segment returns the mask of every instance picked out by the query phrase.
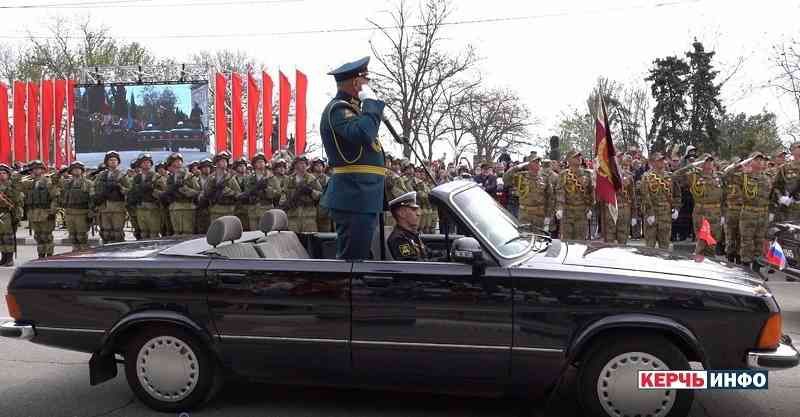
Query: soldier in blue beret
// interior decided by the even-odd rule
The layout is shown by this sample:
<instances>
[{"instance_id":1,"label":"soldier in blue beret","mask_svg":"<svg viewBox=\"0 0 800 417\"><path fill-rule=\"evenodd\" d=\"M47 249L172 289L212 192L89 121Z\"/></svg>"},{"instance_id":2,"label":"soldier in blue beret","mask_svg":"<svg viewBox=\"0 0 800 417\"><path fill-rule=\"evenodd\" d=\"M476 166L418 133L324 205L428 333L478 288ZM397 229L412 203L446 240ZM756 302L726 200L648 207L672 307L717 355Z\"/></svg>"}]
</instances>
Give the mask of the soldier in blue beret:
<instances>
[{"instance_id":1,"label":"soldier in blue beret","mask_svg":"<svg viewBox=\"0 0 800 417\"><path fill-rule=\"evenodd\" d=\"M375 232L379 214L384 210L384 180L385 174L383 149L377 138L385 103L378 99L370 87L367 69L369 56L357 61L346 64L328 73L334 76L337 86L337 94L324 109L320 125L322 141L333 172L320 204L328 210L336 226L337 238L337 258L351 260L366 259L370 257L371 240Z\"/></svg>"}]
</instances>

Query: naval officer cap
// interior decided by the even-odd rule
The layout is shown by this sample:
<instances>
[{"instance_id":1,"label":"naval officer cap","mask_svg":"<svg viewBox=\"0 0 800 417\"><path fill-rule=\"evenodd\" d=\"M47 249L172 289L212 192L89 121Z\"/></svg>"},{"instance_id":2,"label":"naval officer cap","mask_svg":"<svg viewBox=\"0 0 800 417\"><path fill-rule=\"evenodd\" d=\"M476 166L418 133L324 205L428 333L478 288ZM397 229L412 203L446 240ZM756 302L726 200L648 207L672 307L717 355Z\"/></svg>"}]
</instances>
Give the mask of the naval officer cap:
<instances>
[{"instance_id":1,"label":"naval officer cap","mask_svg":"<svg viewBox=\"0 0 800 417\"><path fill-rule=\"evenodd\" d=\"M371 57L367 56L356 61L344 64L338 68L328 72L328 75L332 75L337 82L354 78L367 74L367 67Z\"/></svg>"},{"instance_id":2,"label":"naval officer cap","mask_svg":"<svg viewBox=\"0 0 800 417\"><path fill-rule=\"evenodd\" d=\"M390 211L402 207L419 208L416 201L417 192L413 191L404 194L392 200L388 204Z\"/></svg>"}]
</instances>

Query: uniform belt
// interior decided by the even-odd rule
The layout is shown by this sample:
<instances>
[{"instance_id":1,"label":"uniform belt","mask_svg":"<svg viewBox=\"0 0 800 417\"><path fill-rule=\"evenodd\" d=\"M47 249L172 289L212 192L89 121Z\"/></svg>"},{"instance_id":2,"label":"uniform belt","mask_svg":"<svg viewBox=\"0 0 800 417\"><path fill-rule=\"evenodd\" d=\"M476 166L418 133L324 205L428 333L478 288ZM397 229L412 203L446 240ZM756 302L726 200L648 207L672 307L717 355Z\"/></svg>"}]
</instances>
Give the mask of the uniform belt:
<instances>
[{"instance_id":1,"label":"uniform belt","mask_svg":"<svg viewBox=\"0 0 800 417\"><path fill-rule=\"evenodd\" d=\"M743 206L742 208L743 212L744 210L754 212L764 212L764 213L768 212L769 208L770 207L755 207Z\"/></svg>"},{"instance_id":2,"label":"uniform belt","mask_svg":"<svg viewBox=\"0 0 800 417\"><path fill-rule=\"evenodd\" d=\"M520 208L523 209L532 210L540 212L544 212L544 206L526 205L520 205Z\"/></svg>"},{"instance_id":3,"label":"uniform belt","mask_svg":"<svg viewBox=\"0 0 800 417\"><path fill-rule=\"evenodd\" d=\"M386 175L386 169L385 167L369 165L349 165L345 166L339 167L334 167L333 171L334 175L337 174L372 174L384 176Z\"/></svg>"},{"instance_id":4,"label":"uniform belt","mask_svg":"<svg viewBox=\"0 0 800 417\"><path fill-rule=\"evenodd\" d=\"M699 208L721 208L721 205L718 203L704 203L702 204L696 204L695 206Z\"/></svg>"}]
</instances>

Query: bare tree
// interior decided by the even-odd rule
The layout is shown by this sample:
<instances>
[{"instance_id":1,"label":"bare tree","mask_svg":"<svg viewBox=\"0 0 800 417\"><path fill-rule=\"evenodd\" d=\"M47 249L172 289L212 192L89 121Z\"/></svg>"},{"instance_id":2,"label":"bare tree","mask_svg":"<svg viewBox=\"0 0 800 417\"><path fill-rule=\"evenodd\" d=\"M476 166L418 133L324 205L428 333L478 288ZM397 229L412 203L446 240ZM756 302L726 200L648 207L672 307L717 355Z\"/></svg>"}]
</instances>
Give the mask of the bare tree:
<instances>
[{"instance_id":1,"label":"bare tree","mask_svg":"<svg viewBox=\"0 0 800 417\"><path fill-rule=\"evenodd\" d=\"M474 152L474 159L476 163L485 160L494 160L498 153L502 150L514 152L524 145L530 145L528 129L531 124L531 113L514 92L501 89L479 90L475 89L464 101L460 107L460 116L461 122L473 140L464 148L472 148Z\"/></svg>"},{"instance_id":2,"label":"bare tree","mask_svg":"<svg viewBox=\"0 0 800 417\"><path fill-rule=\"evenodd\" d=\"M424 160L433 160L434 145L438 142L443 142L450 138L451 132L456 134L452 137L460 142L466 132L458 117L461 98L465 97L470 91L478 86L481 81L469 81L458 79L451 79L424 91L422 95L419 129L417 136L418 140L413 143ZM462 132L459 136L457 132Z\"/></svg>"},{"instance_id":3,"label":"bare tree","mask_svg":"<svg viewBox=\"0 0 800 417\"><path fill-rule=\"evenodd\" d=\"M443 84L457 77L474 66L478 58L471 46L455 56L442 52L442 42L441 31L450 12L449 3L445 0L426 0L420 7L420 11L415 15L409 8L404 0L400 0L396 8L390 13L392 25L382 25L374 21L370 20L388 46L384 49L377 42L370 41L371 51L382 68L372 73L376 76L377 84L376 88L388 105L389 112L400 122L402 133L417 149L432 150L433 144L421 144L420 132L423 128L425 113L433 110ZM428 135L426 139L436 141L438 137ZM404 155L408 158L411 149L404 149ZM420 23L410 23L417 16ZM430 152L426 152L426 157L430 157Z\"/></svg>"},{"instance_id":4,"label":"bare tree","mask_svg":"<svg viewBox=\"0 0 800 417\"><path fill-rule=\"evenodd\" d=\"M10 44L4 43L0 43L0 76L10 85L17 79L18 57L18 53L15 49L15 47Z\"/></svg>"},{"instance_id":5,"label":"bare tree","mask_svg":"<svg viewBox=\"0 0 800 417\"><path fill-rule=\"evenodd\" d=\"M246 73L252 70L260 71L263 67L254 57L250 56L247 52L239 50L218 50L216 51L202 51L191 56L190 61L195 64L199 64L218 71Z\"/></svg>"},{"instance_id":6,"label":"bare tree","mask_svg":"<svg viewBox=\"0 0 800 417\"><path fill-rule=\"evenodd\" d=\"M792 100L795 106L797 113L797 119L791 123L787 129L787 133L794 138L800 134L800 44L795 40L773 46L773 54L771 61L775 64L777 74L770 80L768 85L774 88L782 95L788 95Z\"/></svg>"}]
</instances>

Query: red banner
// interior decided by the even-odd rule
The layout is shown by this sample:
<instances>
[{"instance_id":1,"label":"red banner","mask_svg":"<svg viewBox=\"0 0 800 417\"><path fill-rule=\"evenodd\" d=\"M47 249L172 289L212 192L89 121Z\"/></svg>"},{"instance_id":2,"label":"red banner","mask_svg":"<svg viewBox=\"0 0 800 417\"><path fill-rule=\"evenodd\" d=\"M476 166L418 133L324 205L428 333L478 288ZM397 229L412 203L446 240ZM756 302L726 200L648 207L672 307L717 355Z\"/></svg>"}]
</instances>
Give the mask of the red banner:
<instances>
[{"instance_id":1,"label":"red banner","mask_svg":"<svg viewBox=\"0 0 800 417\"><path fill-rule=\"evenodd\" d=\"M252 160L256 153L257 143L257 123L260 98L260 94L256 80L252 76L252 74L248 73L248 88L247 95L248 109L247 122L248 158Z\"/></svg>"},{"instance_id":2,"label":"red banner","mask_svg":"<svg viewBox=\"0 0 800 417\"><path fill-rule=\"evenodd\" d=\"M8 114L8 105L9 103L8 88L4 83L0 82L0 162L2 163L11 164L11 147L9 131Z\"/></svg>"},{"instance_id":3,"label":"red banner","mask_svg":"<svg viewBox=\"0 0 800 417\"><path fill-rule=\"evenodd\" d=\"M64 164L65 158L65 142L62 137L62 120L66 90L66 80L61 79L55 80L54 93L54 133L55 165L60 168Z\"/></svg>"},{"instance_id":4,"label":"red banner","mask_svg":"<svg viewBox=\"0 0 800 417\"><path fill-rule=\"evenodd\" d=\"M296 69L296 99L295 103L296 113L295 123L296 121L295 134L295 155L300 155L305 153L306 143L306 124L307 120L306 98L308 81L306 75L300 71Z\"/></svg>"},{"instance_id":5,"label":"red banner","mask_svg":"<svg viewBox=\"0 0 800 417\"><path fill-rule=\"evenodd\" d=\"M270 77L266 72L262 72L262 80L263 110L262 114L263 120L263 152L268 159L270 159L272 154L272 135L273 125L272 102L272 97L273 83Z\"/></svg>"},{"instance_id":6,"label":"red banner","mask_svg":"<svg viewBox=\"0 0 800 417\"><path fill-rule=\"evenodd\" d=\"M40 148L43 162L46 166L50 164L50 146L52 134L52 125L54 109L54 87L53 80L43 80L41 87L42 112L41 123L41 132L40 136L41 144ZM61 167L56 166L57 169Z\"/></svg>"},{"instance_id":7,"label":"red banner","mask_svg":"<svg viewBox=\"0 0 800 417\"><path fill-rule=\"evenodd\" d=\"M595 154L597 155L597 182L596 191L597 201L606 203L616 205L616 192L621 189L622 183L617 164L615 148L611 137L605 105L601 96L598 101L597 117L595 122L596 134Z\"/></svg>"},{"instance_id":8,"label":"red banner","mask_svg":"<svg viewBox=\"0 0 800 417\"><path fill-rule=\"evenodd\" d=\"M286 149L288 141L287 134L288 116L291 97L291 88L287 77L281 72L279 72L279 149Z\"/></svg>"},{"instance_id":9,"label":"red banner","mask_svg":"<svg viewBox=\"0 0 800 417\"><path fill-rule=\"evenodd\" d=\"M70 163L74 161L75 157L74 149L72 123L75 105L75 80L68 80L66 89L67 119L65 139L66 146L65 147L66 163Z\"/></svg>"},{"instance_id":10,"label":"red banner","mask_svg":"<svg viewBox=\"0 0 800 417\"><path fill-rule=\"evenodd\" d=\"M227 124L225 108L225 101L227 81L223 73L217 73L215 83L215 130L216 152L221 152L228 149L227 142Z\"/></svg>"},{"instance_id":11,"label":"red banner","mask_svg":"<svg viewBox=\"0 0 800 417\"><path fill-rule=\"evenodd\" d=\"M232 117L232 154L234 161L243 155L243 148L244 126L242 104L242 80L240 74L234 72L231 77L232 87L231 111Z\"/></svg>"},{"instance_id":12,"label":"red banner","mask_svg":"<svg viewBox=\"0 0 800 417\"><path fill-rule=\"evenodd\" d=\"M27 109L28 133L28 139L27 160L30 161L40 158L38 138L38 125L39 97L39 84L32 82L28 82L28 105Z\"/></svg>"},{"instance_id":13,"label":"red banner","mask_svg":"<svg viewBox=\"0 0 800 417\"><path fill-rule=\"evenodd\" d=\"M13 123L14 161L27 162L27 156L26 149L27 147L27 131L26 112L25 108L27 99L27 87L25 82L18 81L14 81L13 88L13 114Z\"/></svg>"}]
</instances>

